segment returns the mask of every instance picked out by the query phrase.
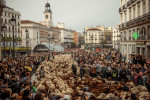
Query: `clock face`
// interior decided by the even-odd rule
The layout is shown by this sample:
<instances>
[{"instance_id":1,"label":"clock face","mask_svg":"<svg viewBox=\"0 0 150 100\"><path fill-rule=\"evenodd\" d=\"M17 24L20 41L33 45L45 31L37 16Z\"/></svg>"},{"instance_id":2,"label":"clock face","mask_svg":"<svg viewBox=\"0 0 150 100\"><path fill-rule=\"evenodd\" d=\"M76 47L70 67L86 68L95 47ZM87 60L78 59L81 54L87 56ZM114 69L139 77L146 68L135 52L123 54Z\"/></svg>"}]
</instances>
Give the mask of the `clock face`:
<instances>
[{"instance_id":1,"label":"clock face","mask_svg":"<svg viewBox=\"0 0 150 100\"><path fill-rule=\"evenodd\" d=\"M48 19L48 15L45 15L45 18Z\"/></svg>"}]
</instances>

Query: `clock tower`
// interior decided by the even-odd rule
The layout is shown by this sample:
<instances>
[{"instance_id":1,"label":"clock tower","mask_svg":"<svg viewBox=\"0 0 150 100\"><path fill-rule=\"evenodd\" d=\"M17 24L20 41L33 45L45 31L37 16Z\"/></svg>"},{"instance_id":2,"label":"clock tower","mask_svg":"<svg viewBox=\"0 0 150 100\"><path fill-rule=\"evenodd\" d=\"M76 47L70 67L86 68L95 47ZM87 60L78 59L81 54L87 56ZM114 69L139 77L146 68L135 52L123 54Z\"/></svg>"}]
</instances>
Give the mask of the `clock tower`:
<instances>
[{"instance_id":1,"label":"clock tower","mask_svg":"<svg viewBox=\"0 0 150 100\"><path fill-rule=\"evenodd\" d=\"M52 12L50 8L50 4L47 2L45 5L44 18L44 23L43 24L49 27L53 26L52 19Z\"/></svg>"}]
</instances>

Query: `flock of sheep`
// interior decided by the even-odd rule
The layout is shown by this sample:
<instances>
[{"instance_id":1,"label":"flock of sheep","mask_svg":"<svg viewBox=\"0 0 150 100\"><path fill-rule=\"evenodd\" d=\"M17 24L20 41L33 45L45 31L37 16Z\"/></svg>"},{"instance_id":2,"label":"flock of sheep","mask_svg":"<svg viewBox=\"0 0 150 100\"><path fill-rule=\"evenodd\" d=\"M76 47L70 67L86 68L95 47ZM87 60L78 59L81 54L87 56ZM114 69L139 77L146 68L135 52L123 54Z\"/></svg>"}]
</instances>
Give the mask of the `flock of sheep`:
<instances>
[{"instance_id":1,"label":"flock of sheep","mask_svg":"<svg viewBox=\"0 0 150 100\"><path fill-rule=\"evenodd\" d=\"M89 92L93 94L93 98L94 97L96 98L92 100L110 99L109 98L115 97L115 99L113 100L120 100L117 98L122 97L123 99L124 100L131 100L131 93L132 93L136 94L139 98L139 100L149 100L150 98L150 94L147 89L143 86L135 86L133 82L127 82L126 84L123 82L112 81L108 79L103 79L100 77L93 78L93 77L88 76L84 76L82 79L79 77L75 79L72 72L72 64L75 64L77 68L77 75L79 76L80 69L78 66L77 62L74 61L69 54L62 54L60 55L56 55L54 59L49 62L43 62L39 67L36 72L37 76L38 86L38 91L47 91L47 93L50 93L54 95L68 94L71 95L73 100L78 100L77 97L78 99L77 95L79 95L83 94L83 89L84 87L88 87L89 88ZM44 66L45 74L45 78L40 78L39 74L39 70L40 70L42 66ZM122 91L122 87L125 86L129 87L129 91Z\"/></svg>"}]
</instances>

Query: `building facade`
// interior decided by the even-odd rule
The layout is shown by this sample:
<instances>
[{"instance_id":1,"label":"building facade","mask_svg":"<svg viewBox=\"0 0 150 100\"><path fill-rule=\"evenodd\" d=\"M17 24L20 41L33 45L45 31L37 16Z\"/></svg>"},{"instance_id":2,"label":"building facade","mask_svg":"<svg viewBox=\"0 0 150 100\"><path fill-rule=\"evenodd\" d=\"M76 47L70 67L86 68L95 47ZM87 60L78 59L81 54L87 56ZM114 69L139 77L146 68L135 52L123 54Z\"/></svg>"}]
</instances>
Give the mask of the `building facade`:
<instances>
[{"instance_id":1,"label":"building facade","mask_svg":"<svg viewBox=\"0 0 150 100\"><path fill-rule=\"evenodd\" d=\"M103 26L98 26L94 28L92 28L86 27L85 30L85 34L84 32L85 38L85 44L87 48L88 48L95 47L93 48L98 47L111 47L112 45L112 28L111 27L107 28Z\"/></svg>"},{"instance_id":2,"label":"building facade","mask_svg":"<svg viewBox=\"0 0 150 100\"><path fill-rule=\"evenodd\" d=\"M5 46L5 50L8 56L8 54L11 54L11 50L13 46L13 26L11 25L11 21L10 21L14 15L15 20L16 20L14 28L14 42L15 50L17 53L18 47L22 46L21 45L21 25L20 27L21 21L21 16L20 12L16 11L13 9L6 6L7 7L3 8L2 16L1 17L2 25L6 24L5 25L6 27L6 31L3 31L1 32L2 36L1 41L2 39L1 44L2 50L4 53L4 44ZM5 42L4 40L5 37Z\"/></svg>"},{"instance_id":3,"label":"building facade","mask_svg":"<svg viewBox=\"0 0 150 100\"><path fill-rule=\"evenodd\" d=\"M4 0L0 0L0 17L2 16L3 8L5 7L6 3L6 1ZM2 31L1 26L0 28L0 61L1 59L1 29ZM0 20L0 26L3 24L1 23L2 21L1 17Z\"/></svg>"},{"instance_id":4,"label":"building facade","mask_svg":"<svg viewBox=\"0 0 150 100\"><path fill-rule=\"evenodd\" d=\"M65 26L65 24L63 23L58 22L58 26L54 28L60 32L60 40L61 46L63 46L65 48L70 48L71 46L74 41L74 35L75 31L70 29L66 29Z\"/></svg>"},{"instance_id":5,"label":"building facade","mask_svg":"<svg viewBox=\"0 0 150 100\"><path fill-rule=\"evenodd\" d=\"M145 58L149 58L150 56L150 52L149 54L150 48L150 0L120 0L120 6L119 10L120 16L120 23L119 27L120 33L122 37L121 36L120 49L121 53L127 57L128 58L130 54L135 54L142 55L144 59Z\"/></svg>"},{"instance_id":6,"label":"building facade","mask_svg":"<svg viewBox=\"0 0 150 100\"><path fill-rule=\"evenodd\" d=\"M120 44L120 38L119 25L115 25L117 26L113 27L113 40L112 38L113 44L113 48L117 49L117 51L120 47L119 48Z\"/></svg>"},{"instance_id":7,"label":"building facade","mask_svg":"<svg viewBox=\"0 0 150 100\"><path fill-rule=\"evenodd\" d=\"M53 29L55 28L51 27L51 28L39 23L27 20L23 20L21 21L21 25L22 31L21 29L22 35L22 46L27 47L31 47L31 51L34 51L35 46L37 46L37 45L45 42L49 43L53 45L60 45L59 38L59 33L60 35L59 31ZM27 32L26 33L26 28L29 31Z\"/></svg>"}]
</instances>

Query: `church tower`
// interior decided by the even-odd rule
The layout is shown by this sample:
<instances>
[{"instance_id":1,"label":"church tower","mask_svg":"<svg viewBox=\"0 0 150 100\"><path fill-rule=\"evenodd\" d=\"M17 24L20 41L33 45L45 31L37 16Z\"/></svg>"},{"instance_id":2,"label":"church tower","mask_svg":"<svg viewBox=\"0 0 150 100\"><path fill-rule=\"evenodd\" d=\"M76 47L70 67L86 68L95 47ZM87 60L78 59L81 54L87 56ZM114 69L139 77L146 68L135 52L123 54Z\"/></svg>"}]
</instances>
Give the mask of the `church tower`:
<instances>
[{"instance_id":1,"label":"church tower","mask_svg":"<svg viewBox=\"0 0 150 100\"><path fill-rule=\"evenodd\" d=\"M52 12L50 8L50 4L47 2L45 5L44 18L44 23L41 23L49 27L53 26L52 19Z\"/></svg>"}]
</instances>

